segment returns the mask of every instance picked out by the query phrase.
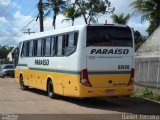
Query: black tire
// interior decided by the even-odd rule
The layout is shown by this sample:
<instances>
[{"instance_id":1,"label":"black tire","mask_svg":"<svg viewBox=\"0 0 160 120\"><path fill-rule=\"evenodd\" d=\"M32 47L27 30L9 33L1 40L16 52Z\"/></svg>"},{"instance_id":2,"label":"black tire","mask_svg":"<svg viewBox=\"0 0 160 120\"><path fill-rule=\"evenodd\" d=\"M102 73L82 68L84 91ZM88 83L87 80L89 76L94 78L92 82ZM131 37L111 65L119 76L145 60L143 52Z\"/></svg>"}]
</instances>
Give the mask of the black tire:
<instances>
[{"instance_id":1,"label":"black tire","mask_svg":"<svg viewBox=\"0 0 160 120\"><path fill-rule=\"evenodd\" d=\"M0 77L3 78L5 77L3 76L2 74Z\"/></svg>"},{"instance_id":2,"label":"black tire","mask_svg":"<svg viewBox=\"0 0 160 120\"><path fill-rule=\"evenodd\" d=\"M14 78L14 75L10 76L13 78Z\"/></svg>"},{"instance_id":3,"label":"black tire","mask_svg":"<svg viewBox=\"0 0 160 120\"><path fill-rule=\"evenodd\" d=\"M132 96L130 95L125 96L123 97L127 97L127 98Z\"/></svg>"},{"instance_id":4,"label":"black tire","mask_svg":"<svg viewBox=\"0 0 160 120\"><path fill-rule=\"evenodd\" d=\"M52 98L53 99L57 98L56 97L55 92L54 94L54 89L52 80L51 79L48 83L47 87L48 97Z\"/></svg>"},{"instance_id":5,"label":"black tire","mask_svg":"<svg viewBox=\"0 0 160 120\"><path fill-rule=\"evenodd\" d=\"M20 77L20 88L23 90L27 90L28 88L28 87L24 85L24 80L22 74Z\"/></svg>"}]
</instances>

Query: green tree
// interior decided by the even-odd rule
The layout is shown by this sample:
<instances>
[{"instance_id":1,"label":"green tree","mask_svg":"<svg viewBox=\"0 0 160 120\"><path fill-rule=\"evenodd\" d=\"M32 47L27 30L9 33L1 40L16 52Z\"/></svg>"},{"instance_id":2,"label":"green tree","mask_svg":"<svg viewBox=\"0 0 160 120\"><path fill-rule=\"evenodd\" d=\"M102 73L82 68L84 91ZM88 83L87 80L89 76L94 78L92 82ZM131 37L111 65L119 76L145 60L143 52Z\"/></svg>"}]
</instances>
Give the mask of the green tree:
<instances>
[{"instance_id":1,"label":"green tree","mask_svg":"<svg viewBox=\"0 0 160 120\"><path fill-rule=\"evenodd\" d=\"M111 7L111 2L107 0L75 0L75 4L78 6L81 11L83 17L86 24L93 22L94 23L98 22L98 18L100 14L103 15L109 13L113 13L115 9L114 7Z\"/></svg>"},{"instance_id":2,"label":"green tree","mask_svg":"<svg viewBox=\"0 0 160 120\"><path fill-rule=\"evenodd\" d=\"M1 46L3 47L0 47L0 59L4 59L7 58L8 51L6 47L5 46Z\"/></svg>"},{"instance_id":3,"label":"green tree","mask_svg":"<svg viewBox=\"0 0 160 120\"><path fill-rule=\"evenodd\" d=\"M1 46L0 47L0 59L6 59L8 54L10 53L8 52L11 52L13 48L14 47Z\"/></svg>"},{"instance_id":4,"label":"green tree","mask_svg":"<svg viewBox=\"0 0 160 120\"><path fill-rule=\"evenodd\" d=\"M50 4L46 4L45 8L43 9L46 9L47 7L48 11L47 14L45 16L51 15L50 14L50 9L52 9L53 15L53 20L52 24L55 30L56 28L56 19L58 14L63 12L62 11L64 8L65 10L66 4L67 3L63 0L48 0L48 3Z\"/></svg>"},{"instance_id":5,"label":"green tree","mask_svg":"<svg viewBox=\"0 0 160 120\"><path fill-rule=\"evenodd\" d=\"M136 13L142 13L142 17L141 20L142 22L146 20L149 20L150 21L150 25L148 29L147 30L150 35L160 24L160 0L136 0L129 5L135 9L133 13L133 14ZM153 22L154 24L154 25L152 24Z\"/></svg>"},{"instance_id":6,"label":"green tree","mask_svg":"<svg viewBox=\"0 0 160 120\"><path fill-rule=\"evenodd\" d=\"M111 17L113 21L113 23L126 25L128 22L130 18L130 14L127 14L126 17L123 13L119 15L113 14Z\"/></svg>"},{"instance_id":7,"label":"green tree","mask_svg":"<svg viewBox=\"0 0 160 120\"><path fill-rule=\"evenodd\" d=\"M157 27L157 25L155 21L153 19L152 21L151 19L150 24L146 31L148 32L149 36L154 32Z\"/></svg>"},{"instance_id":8,"label":"green tree","mask_svg":"<svg viewBox=\"0 0 160 120\"><path fill-rule=\"evenodd\" d=\"M68 20L66 21L71 20L72 22L72 27L74 24L74 20L82 15L80 9L77 9L74 3L73 5L72 5L68 8L65 9L63 15L64 13L64 16L68 19L63 19L62 22Z\"/></svg>"},{"instance_id":9,"label":"green tree","mask_svg":"<svg viewBox=\"0 0 160 120\"><path fill-rule=\"evenodd\" d=\"M145 41L145 37L141 35L142 34L138 31L134 31L135 45L135 50L137 50L143 43Z\"/></svg>"}]
</instances>

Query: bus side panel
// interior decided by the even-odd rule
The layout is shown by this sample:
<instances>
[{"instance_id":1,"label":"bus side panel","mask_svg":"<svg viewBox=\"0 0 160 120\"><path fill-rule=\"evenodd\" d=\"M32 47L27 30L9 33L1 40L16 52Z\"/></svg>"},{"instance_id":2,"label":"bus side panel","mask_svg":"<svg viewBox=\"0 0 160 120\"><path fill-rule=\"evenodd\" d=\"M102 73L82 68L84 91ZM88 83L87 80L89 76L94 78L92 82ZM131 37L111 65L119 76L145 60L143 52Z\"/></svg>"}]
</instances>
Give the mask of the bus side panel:
<instances>
[{"instance_id":1,"label":"bus side panel","mask_svg":"<svg viewBox=\"0 0 160 120\"><path fill-rule=\"evenodd\" d=\"M79 97L80 93L79 95L80 89L79 90L80 79L80 75L67 74L63 74L63 80L64 92L64 96L77 97Z\"/></svg>"},{"instance_id":2,"label":"bus side panel","mask_svg":"<svg viewBox=\"0 0 160 120\"><path fill-rule=\"evenodd\" d=\"M54 86L54 90L56 91L54 91L56 94L63 95L62 79L60 79L62 75L59 73L57 73L53 72L55 73L45 71L37 70L30 70L30 76L32 76L31 80L30 78L29 86L42 90L47 91L47 80L50 78L52 81Z\"/></svg>"},{"instance_id":3,"label":"bus side panel","mask_svg":"<svg viewBox=\"0 0 160 120\"><path fill-rule=\"evenodd\" d=\"M52 76L52 79L54 87L54 92L59 95L63 95L63 84L62 75L63 74L59 73L54 72Z\"/></svg>"},{"instance_id":4,"label":"bus side panel","mask_svg":"<svg viewBox=\"0 0 160 120\"><path fill-rule=\"evenodd\" d=\"M38 71L35 70L31 70L31 73L33 77L33 80L32 78L30 82L30 86L31 86L38 89L42 89L41 85L40 84L42 75L43 77L43 72L41 71L36 70Z\"/></svg>"},{"instance_id":5,"label":"bus side panel","mask_svg":"<svg viewBox=\"0 0 160 120\"><path fill-rule=\"evenodd\" d=\"M19 77L20 73L20 70L17 66L15 69L15 79L16 83L19 83L19 81L20 75Z\"/></svg>"},{"instance_id":6,"label":"bus side panel","mask_svg":"<svg viewBox=\"0 0 160 120\"><path fill-rule=\"evenodd\" d=\"M25 67L21 66L17 66L19 67L16 67L15 72L15 79L18 84L20 81L20 75L24 76L23 77L24 83L26 86L29 86L29 83L28 74L29 76L28 72L29 70Z\"/></svg>"},{"instance_id":7,"label":"bus side panel","mask_svg":"<svg viewBox=\"0 0 160 120\"><path fill-rule=\"evenodd\" d=\"M27 87L29 85L28 76L28 71L30 70L25 69L21 69L20 72L20 74L24 75L23 76L24 83Z\"/></svg>"},{"instance_id":8,"label":"bus side panel","mask_svg":"<svg viewBox=\"0 0 160 120\"><path fill-rule=\"evenodd\" d=\"M52 73L47 72L43 72L44 75L42 76L41 85L41 89L45 91L47 91L47 81L49 78L53 80L55 80L56 78L56 76L51 74ZM55 79L53 79L53 78L54 78Z\"/></svg>"},{"instance_id":9,"label":"bus side panel","mask_svg":"<svg viewBox=\"0 0 160 120\"><path fill-rule=\"evenodd\" d=\"M35 75L33 70L32 70L27 71L29 72L28 76L29 82L29 86L34 87L35 86L33 80L35 79Z\"/></svg>"},{"instance_id":10,"label":"bus side panel","mask_svg":"<svg viewBox=\"0 0 160 120\"><path fill-rule=\"evenodd\" d=\"M63 92L62 79L58 79L62 76L60 75L62 74L54 72L50 72L42 71L44 72L40 72L36 74L41 75L40 77L42 78L38 81L40 81L39 85L36 85L40 87L37 89L40 89L46 91L47 91L47 82L48 80L52 80L53 85L54 89L54 92L59 95L63 95Z\"/></svg>"}]
</instances>

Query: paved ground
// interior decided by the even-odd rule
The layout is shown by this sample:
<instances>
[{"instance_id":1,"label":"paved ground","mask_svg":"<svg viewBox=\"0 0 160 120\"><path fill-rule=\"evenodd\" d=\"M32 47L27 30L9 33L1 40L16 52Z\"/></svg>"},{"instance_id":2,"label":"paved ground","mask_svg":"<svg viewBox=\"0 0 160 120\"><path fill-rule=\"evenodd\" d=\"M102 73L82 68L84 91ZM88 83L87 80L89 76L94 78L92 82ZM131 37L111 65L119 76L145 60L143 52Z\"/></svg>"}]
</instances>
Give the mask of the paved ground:
<instances>
[{"instance_id":1,"label":"paved ground","mask_svg":"<svg viewBox=\"0 0 160 120\"><path fill-rule=\"evenodd\" d=\"M0 114L6 113L21 114L25 113L26 114L119 114L123 113L144 114L159 114L160 116L160 104L146 100L145 100L138 98L111 98L91 99L84 100L82 99L77 99L62 97L56 100L48 98L45 92L33 89L31 89L28 91L22 91L19 87L19 85L15 83L14 79L10 78L6 78L4 79L0 78Z\"/></svg>"}]
</instances>

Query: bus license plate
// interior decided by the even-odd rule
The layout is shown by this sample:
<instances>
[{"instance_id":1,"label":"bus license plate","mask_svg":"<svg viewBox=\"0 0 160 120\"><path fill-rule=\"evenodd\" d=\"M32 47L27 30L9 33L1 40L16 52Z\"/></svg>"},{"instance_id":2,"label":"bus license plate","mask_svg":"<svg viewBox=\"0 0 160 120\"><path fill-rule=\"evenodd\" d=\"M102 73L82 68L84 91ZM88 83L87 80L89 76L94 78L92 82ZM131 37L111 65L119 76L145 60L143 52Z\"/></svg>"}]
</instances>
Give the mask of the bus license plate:
<instances>
[{"instance_id":1,"label":"bus license plate","mask_svg":"<svg viewBox=\"0 0 160 120\"><path fill-rule=\"evenodd\" d=\"M108 94L112 94L116 91L112 89L110 90L106 90L105 93Z\"/></svg>"}]
</instances>

